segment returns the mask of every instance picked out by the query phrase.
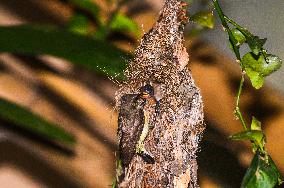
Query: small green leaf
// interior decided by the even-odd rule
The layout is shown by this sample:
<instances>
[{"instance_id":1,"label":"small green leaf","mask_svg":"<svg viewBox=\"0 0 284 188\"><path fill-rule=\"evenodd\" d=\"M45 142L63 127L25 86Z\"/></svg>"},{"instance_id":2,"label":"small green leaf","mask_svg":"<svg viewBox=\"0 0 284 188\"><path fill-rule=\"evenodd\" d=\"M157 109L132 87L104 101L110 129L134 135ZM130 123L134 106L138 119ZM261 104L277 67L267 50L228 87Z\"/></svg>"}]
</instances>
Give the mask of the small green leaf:
<instances>
[{"instance_id":1,"label":"small green leaf","mask_svg":"<svg viewBox=\"0 0 284 188\"><path fill-rule=\"evenodd\" d=\"M242 59L242 62L244 66L246 72L250 79L253 86L257 89L258 89L262 86L264 82L264 78L280 68L282 63L281 59L274 55L269 54L268 53L266 58L261 54L257 56L254 54L250 52L250 53L245 54Z\"/></svg>"},{"instance_id":2,"label":"small green leaf","mask_svg":"<svg viewBox=\"0 0 284 188\"><path fill-rule=\"evenodd\" d=\"M252 143L253 152L259 151L263 153L265 152L264 148L265 142L266 144L265 136L264 134L262 139L253 139L254 143ZM260 131L262 131L261 126L261 122L259 121L254 117L253 116L251 126L251 130Z\"/></svg>"},{"instance_id":3,"label":"small green leaf","mask_svg":"<svg viewBox=\"0 0 284 188\"><path fill-rule=\"evenodd\" d=\"M14 123L14 124L34 133L45 138L70 144L74 144L75 140L74 136L66 132L62 129L58 127L58 126L48 122L40 117L34 114L26 109L8 101L4 99L0 98L0 118L8 121Z\"/></svg>"},{"instance_id":4,"label":"small green leaf","mask_svg":"<svg viewBox=\"0 0 284 188\"><path fill-rule=\"evenodd\" d=\"M250 68L246 68L246 73L249 77L251 81L253 87L257 89L261 88L263 86L264 82L264 78L260 73L256 72L252 69Z\"/></svg>"},{"instance_id":5,"label":"small green leaf","mask_svg":"<svg viewBox=\"0 0 284 188\"><path fill-rule=\"evenodd\" d=\"M126 66L126 60L129 59L130 55L106 42L105 41L97 40L70 32L60 30L54 27L25 25L19 26L0 26L0 52L6 52L24 54L34 55L47 54L66 59L75 64L83 66L88 69L97 71L98 73L105 74L112 76L116 76L116 78L123 78L123 71Z\"/></svg>"},{"instance_id":6,"label":"small green leaf","mask_svg":"<svg viewBox=\"0 0 284 188\"><path fill-rule=\"evenodd\" d=\"M262 130L261 127L261 122L259 121L254 117L253 117L251 125L251 130L256 130L261 131Z\"/></svg>"},{"instance_id":7,"label":"small green leaf","mask_svg":"<svg viewBox=\"0 0 284 188\"><path fill-rule=\"evenodd\" d=\"M69 31L73 31L72 32L84 35L87 35L88 33L88 20L84 15L78 14L74 14L76 15L73 15L69 21L68 26L67 26Z\"/></svg>"},{"instance_id":8,"label":"small green leaf","mask_svg":"<svg viewBox=\"0 0 284 188\"><path fill-rule=\"evenodd\" d=\"M235 140L247 140L256 141L258 143L262 143L263 139L264 139L264 135L262 131L254 130L249 130L247 131L242 132L238 133L237 133L229 137L230 139Z\"/></svg>"},{"instance_id":9,"label":"small green leaf","mask_svg":"<svg viewBox=\"0 0 284 188\"><path fill-rule=\"evenodd\" d=\"M243 179L241 186L241 188L272 188L281 183L281 176L277 168L272 159L269 155L265 157L261 156L261 154L257 153L256 153L249 168L248 169Z\"/></svg>"},{"instance_id":10,"label":"small green leaf","mask_svg":"<svg viewBox=\"0 0 284 188\"><path fill-rule=\"evenodd\" d=\"M254 35L248 30L242 26L240 25L236 22L232 20L227 17L225 17L226 20L233 25L241 32L246 39L246 41L252 51L255 55L259 55L259 54L262 50L265 43L267 39L266 38L262 39L257 36Z\"/></svg>"},{"instance_id":11,"label":"small green leaf","mask_svg":"<svg viewBox=\"0 0 284 188\"><path fill-rule=\"evenodd\" d=\"M131 32L135 34L137 37L140 33L140 31L138 26L133 20L126 16L121 14L116 14L112 21L110 25L111 30L115 31L124 32Z\"/></svg>"},{"instance_id":12,"label":"small green leaf","mask_svg":"<svg viewBox=\"0 0 284 188\"><path fill-rule=\"evenodd\" d=\"M263 153L264 153L265 137L265 136L261 130L248 130L246 131L242 131L244 132L237 133L229 137L230 139L235 140L250 140L252 143L253 150L254 152L259 151ZM252 122L255 123L257 122Z\"/></svg>"},{"instance_id":13,"label":"small green leaf","mask_svg":"<svg viewBox=\"0 0 284 188\"><path fill-rule=\"evenodd\" d=\"M211 29L214 28L215 21L213 13L213 11L201 11L195 14L190 17L190 20L204 27L207 27Z\"/></svg>"},{"instance_id":14,"label":"small green leaf","mask_svg":"<svg viewBox=\"0 0 284 188\"><path fill-rule=\"evenodd\" d=\"M240 31L236 28L235 28L231 30L233 35L237 42L236 46L240 46L241 45L245 42L246 42L246 38L245 37L241 32L242 31Z\"/></svg>"},{"instance_id":15,"label":"small green leaf","mask_svg":"<svg viewBox=\"0 0 284 188\"><path fill-rule=\"evenodd\" d=\"M263 55L257 56L256 57L253 53L249 52L250 53L245 54L242 59L242 62L244 66L245 70L251 81L253 86L257 89L258 89L263 86L264 80L264 76L262 73L262 68L265 62L264 57Z\"/></svg>"},{"instance_id":16,"label":"small green leaf","mask_svg":"<svg viewBox=\"0 0 284 188\"><path fill-rule=\"evenodd\" d=\"M267 54L266 59L265 57L266 64L263 64L263 69L262 74L265 76L267 76L276 71L279 69L280 69L281 65L282 65L282 61L278 56L270 54Z\"/></svg>"},{"instance_id":17,"label":"small green leaf","mask_svg":"<svg viewBox=\"0 0 284 188\"><path fill-rule=\"evenodd\" d=\"M265 43L267 39L266 38L262 39L261 39L257 36L248 36L250 37L246 37L247 41L248 44L250 48L255 55L259 55L259 54L262 50L263 46Z\"/></svg>"}]
</instances>

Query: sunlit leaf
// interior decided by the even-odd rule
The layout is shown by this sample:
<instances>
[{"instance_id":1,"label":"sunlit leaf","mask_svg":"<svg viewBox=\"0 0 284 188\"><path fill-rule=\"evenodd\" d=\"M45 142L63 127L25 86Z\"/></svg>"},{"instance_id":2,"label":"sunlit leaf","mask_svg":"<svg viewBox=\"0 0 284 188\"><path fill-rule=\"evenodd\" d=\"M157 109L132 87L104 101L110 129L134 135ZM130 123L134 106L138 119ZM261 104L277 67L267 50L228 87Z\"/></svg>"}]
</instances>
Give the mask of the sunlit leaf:
<instances>
[{"instance_id":1,"label":"sunlit leaf","mask_svg":"<svg viewBox=\"0 0 284 188\"><path fill-rule=\"evenodd\" d=\"M269 75L273 72L277 70L281 67L282 61L276 56L269 54L267 56L266 61L263 55L261 54L257 56L252 53L248 53L243 56L242 60L245 70L251 81L253 86L257 89L258 89L263 86L264 81L264 77Z\"/></svg>"},{"instance_id":2,"label":"sunlit leaf","mask_svg":"<svg viewBox=\"0 0 284 188\"><path fill-rule=\"evenodd\" d=\"M116 14L112 21L110 25L111 30L115 31L126 32L131 32L135 34L137 36L139 35L140 31L138 26L133 20L126 16L121 14Z\"/></svg>"},{"instance_id":3,"label":"sunlit leaf","mask_svg":"<svg viewBox=\"0 0 284 188\"><path fill-rule=\"evenodd\" d=\"M190 20L204 27L207 27L211 29L214 28L215 21L213 13L213 11L201 11L195 14L190 17Z\"/></svg>"},{"instance_id":4,"label":"sunlit leaf","mask_svg":"<svg viewBox=\"0 0 284 188\"><path fill-rule=\"evenodd\" d=\"M14 53L35 55L42 54L47 54L63 58L71 62L85 67L103 74L107 74L113 76L123 77L123 71L126 66L126 60L129 59L129 54L115 47L104 41L96 40L80 35L60 30L53 27L33 26L23 25L25 26L14 26L0 27L0 52L10 52Z\"/></svg>"},{"instance_id":5,"label":"sunlit leaf","mask_svg":"<svg viewBox=\"0 0 284 188\"><path fill-rule=\"evenodd\" d=\"M272 188L274 187L281 182L281 176L276 166L270 156L264 157L266 156L262 156L258 153L256 153L249 168L248 169L243 179L241 186L241 188Z\"/></svg>"},{"instance_id":6,"label":"sunlit leaf","mask_svg":"<svg viewBox=\"0 0 284 188\"><path fill-rule=\"evenodd\" d=\"M262 39L257 36L251 36L249 37L245 37L247 38L247 42L250 48L255 55L259 55L259 54L261 51L267 39L266 38Z\"/></svg>"},{"instance_id":7,"label":"sunlit leaf","mask_svg":"<svg viewBox=\"0 0 284 188\"><path fill-rule=\"evenodd\" d=\"M263 135L262 131L254 130L247 130L249 131L244 131L239 133L233 134L235 135L230 136L230 139L235 140L247 140L258 141L256 142L261 143L264 137L264 133Z\"/></svg>"},{"instance_id":8,"label":"sunlit leaf","mask_svg":"<svg viewBox=\"0 0 284 188\"><path fill-rule=\"evenodd\" d=\"M260 152L264 152L264 146L266 142L265 136L264 134L262 138L251 140L253 141L252 146L253 152L260 151ZM261 122L259 121L254 117L253 116L251 126L251 130L262 131L261 126Z\"/></svg>"},{"instance_id":9,"label":"sunlit leaf","mask_svg":"<svg viewBox=\"0 0 284 188\"><path fill-rule=\"evenodd\" d=\"M76 15L73 15L69 21L68 26L67 26L69 31L73 31L72 32L84 35L87 35L88 33L88 20L84 15L78 14L74 14Z\"/></svg>"},{"instance_id":10,"label":"sunlit leaf","mask_svg":"<svg viewBox=\"0 0 284 188\"><path fill-rule=\"evenodd\" d=\"M265 43L267 39L266 38L262 39L257 36L256 36L253 34L248 30L242 26L240 25L236 22L232 20L227 17L225 19L230 23L236 27L236 29L240 31L246 39L246 42L249 46L252 51L255 55L259 55L259 54L262 50Z\"/></svg>"},{"instance_id":11,"label":"sunlit leaf","mask_svg":"<svg viewBox=\"0 0 284 188\"><path fill-rule=\"evenodd\" d=\"M254 117L253 116L251 126L251 130L256 130L261 131L262 130L261 127L261 122L259 121Z\"/></svg>"},{"instance_id":12,"label":"sunlit leaf","mask_svg":"<svg viewBox=\"0 0 284 188\"><path fill-rule=\"evenodd\" d=\"M282 65L282 61L278 56L270 54L267 54L266 59L265 57L266 64L263 64L263 68L264 66L262 73L265 76L267 76L276 71L279 69L280 69L281 65Z\"/></svg>"},{"instance_id":13,"label":"sunlit leaf","mask_svg":"<svg viewBox=\"0 0 284 188\"><path fill-rule=\"evenodd\" d=\"M244 35L236 28L235 28L231 30L233 35L237 42L236 46L240 46L241 45L245 42L246 42L246 39Z\"/></svg>"},{"instance_id":14,"label":"sunlit leaf","mask_svg":"<svg viewBox=\"0 0 284 188\"><path fill-rule=\"evenodd\" d=\"M12 123L34 133L47 139L50 139L56 141L64 142L70 144L74 144L75 140L74 136L66 132L62 129L55 125L45 120L26 109L8 101L4 99L0 98L0 118L8 121Z\"/></svg>"},{"instance_id":15,"label":"sunlit leaf","mask_svg":"<svg viewBox=\"0 0 284 188\"><path fill-rule=\"evenodd\" d=\"M263 86L264 82L264 78L259 72L255 72L254 70L250 68L246 68L246 72L248 76L249 76L253 87L257 89L261 88Z\"/></svg>"}]
</instances>

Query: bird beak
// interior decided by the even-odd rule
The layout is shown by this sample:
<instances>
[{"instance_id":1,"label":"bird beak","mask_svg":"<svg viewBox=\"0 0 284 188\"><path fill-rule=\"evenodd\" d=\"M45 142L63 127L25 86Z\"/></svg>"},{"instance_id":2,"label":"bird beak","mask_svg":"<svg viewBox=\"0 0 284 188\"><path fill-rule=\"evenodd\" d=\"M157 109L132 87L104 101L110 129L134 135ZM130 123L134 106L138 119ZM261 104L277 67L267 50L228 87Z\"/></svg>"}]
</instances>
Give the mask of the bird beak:
<instances>
[{"instance_id":1,"label":"bird beak","mask_svg":"<svg viewBox=\"0 0 284 188\"><path fill-rule=\"evenodd\" d=\"M142 93L142 98L146 99L147 98L149 97L149 93L145 92Z\"/></svg>"}]
</instances>

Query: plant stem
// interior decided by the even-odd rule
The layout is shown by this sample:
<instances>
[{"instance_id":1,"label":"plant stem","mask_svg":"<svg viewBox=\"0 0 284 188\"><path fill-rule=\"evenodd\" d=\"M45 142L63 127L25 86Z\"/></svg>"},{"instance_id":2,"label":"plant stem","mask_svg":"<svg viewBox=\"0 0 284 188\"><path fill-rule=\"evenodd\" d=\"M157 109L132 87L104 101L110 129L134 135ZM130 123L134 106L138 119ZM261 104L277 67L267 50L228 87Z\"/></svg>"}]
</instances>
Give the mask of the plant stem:
<instances>
[{"instance_id":1,"label":"plant stem","mask_svg":"<svg viewBox=\"0 0 284 188\"><path fill-rule=\"evenodd\" d=\"M222 23L222 25L227 33L228 33L229 37L229 39L233 47L233 50L239 63L240 63L242 69L243 69L243 65L242 64L240 55L239 48L237 45L236 47L237 41L233 35L233 34L229 27L225 18L226 18L226 17L223 12L219 4L218 0L212 0L215 8L217 12Z\"/></svg>"},{"instance_id":2,"label":"plant stem","mask_svg":"<svg viewBox=\"0 0 284 188\"><path fill-rule=\"evenodd\" d=\"M231 20L226 16L224 14L219 4L218 0L212 0L215 8L217 12L222 23L222 26L226 29L224 30L228 33L230 42L231 42L233 49L234 52L238 62L240 63L240 65L242 72L244 70L240 55L239 48L236 44L237 44L237 41L233 35L233 34L228 25L227 21L234 25L236 24L236 25L240 26ZM242 124L244 129L246 130L248 129L246 125L246 123L244 119L239 105L240 101L240 97L242 90L244 82L244 74L243 72L242 75L238 91L237 96L235 111L236 116L239 118Z\"/></svg>"},{"instance_id":3,"label":"plant stem","mask_svg":"<svg viewBox=\"0 0 284 188\"><path fill-rule=\"evenodd\" d=\"M241 30L244 28L242 27L237 23L228 17L226 16L224 16L224 19L236 27L237 29Z\"/></svg>"},{"instance_id":4,"label":"plant stem","mask_svg":"<svg viewBox=\"0 0 284 188\"><path fill-rule=\"evenodd\" d=\"M225 20L234 26L240 31L247 37L251 37L254 35L252 34L245 28L244 28L237 23L228 17L226 15L225 18L224 16Z\"/></svg>"},{"instance_id":5,"label":"plant stem","mask_svg":"<svg viewBox=\"0 0 284 188\"><path fill-rule=\"evenodd\" d=\"M244 80L244 75L243 73L240 81L240 84L238 90L236 104L235 113L240 120L245 130L247 130L248 129L246 125L246 123L242 115L239 104L240 102L240 96L242 91Z\"/></svg>"},{"instance_id":6,"label":"plant stem","mask_svg":"<svg viewBox=\"0 0 284 188\"><path fill-rule=\"evenodd\" d=\"M244 75L242 75L240 83L238 90L236 104L236 106L239 106L240 98L241 93L242 91L244 80Z\"/></svg>"}]
</instances>

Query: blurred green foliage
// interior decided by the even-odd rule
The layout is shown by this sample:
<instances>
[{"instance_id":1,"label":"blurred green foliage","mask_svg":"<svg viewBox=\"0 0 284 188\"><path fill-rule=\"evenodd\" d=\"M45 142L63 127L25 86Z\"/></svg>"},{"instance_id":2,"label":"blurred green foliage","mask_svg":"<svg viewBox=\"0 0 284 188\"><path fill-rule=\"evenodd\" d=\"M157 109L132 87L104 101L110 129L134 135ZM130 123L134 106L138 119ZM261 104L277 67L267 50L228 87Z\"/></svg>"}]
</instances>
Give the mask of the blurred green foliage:
<instances>
[{"instance_id":1,"label":"blurred green foliage","mask_svg":"<svg viewBox=\"0 0 284 188\"><path fill-rule=\"evenodd\" d=\"M87 27L88 29L88 24L89 20L84 15L80 14L76 14L72 16L68 24L68 30L75 33L84 35L88 35L88 32L89 34Z\"/></svg>"},{"instance_id":2,"label":"blurred green foliage","mask_svg":"<svg viewBox=\"0 0 284 188\"><path fill-rule=\"evenodd\" d=\"M108 42L91 38L86 36L79 35L74 33L58 29L57 27L43 26L22 25L16 26L0 27L0 52L8 52L22 54L28 54L32 55L47 54L66 59L75 64L80 65L88 69L107 75L122 78L123 76L123 71L126 66L126 60L131 56L129 54L115 47Z\"/></svg>"},{"instance_id":3,"label":"blurred green foliage","mask_svg":"<svg viewBox=\"0 0 284 188\"><path fill-rule=\"evenodd\" d=\"M187 32L186 31L187 36L194 37L195 37L210 29L213 29L215 25L215 20L213 8L214 8L210 3L210 1L203 1L205 0L199 1L195 1L191 0L187 2L190 4L188 12L189 16L189 21L193 23L193 24L190 25ZM195 11L197 10L191 10L190 8L192 4L197 4L194 6L201 6L200 11L199 9L196 13Z\"/></svg>"},{"instance_id":4,"label":"blurred green foliage","mask_svg":"<svg viewBox=\"0 0 284 188\"><path fill-rule=\"evenodd\" d=\"M37 115L34 114L25 108L21 107L2 98L0 98L0 118L7 120L7 121L24 128L29 130L34 133L39 135L40 136L45 138L55 140L53 141L63 142L69 144L74 144L75 140L74 136L66 132L62 129L58 127L58 126L43 119Z\"/></svg>"},{"instance_id":5,"label":"blurred green foliage","mask_svg":"<svg viewBox=\"0 0 284 188\"><path fill-rule=\"evenodd\" d=\"M118 80L124 79L123 72L127 65L127 61L131 58L131 54L120 49L111 44L108 38L113 32L132 33L137 37L140 32L139 28L135 22L125 15L120 13L121 6L128 2L125 0L119 1L114 9L107 19L103 19L101 13L101 9L97 4L90 0L68 0L68 3L74 7L75 12L71 17L65 28L60 28L56 26L30 25L6 26L0 26L0 52L5 52L28 55L37 55L46 54L65 59L74 64ZM28 110L3 99L0 99L0 117L36 134L47 139L54 140L65 143L74 144L75 140L74 136L64 131L64 130L32 113Z\"/></svg>"},{"instance_id":6,"label":"blurred green foliage","mask_svg":"<svg viewBox=\"0 0 284 188\"><path fill-rule=\"evenodd\" d=\"M198 24L203 27L206 27L211 29L214 28L215 21L214 17L213 12L212 10L208 11L201 11L194 14L190 16L190 20Z\"/></svg>"},{"instance_id":7,"label":"blurred green foliage","mask_svg":"<svg viewBox=\"0 0 284 188\"><path fill-rule=\"evenodd\" d=\"M89 12L93 19L95 20L96 24L100 25L102 21L101 22L100 12L100 8L94 1L88 0L70 0L68 1L76 7L80 9L82 9ZM77 14L73 15L76 16L76 15Z\"/></svg>"},{"instance_id":8,"label":"blurred green foliage","mask_svg":"<svg viewBox=\"0 0 284 188\"><path fill-rule=\"evenodd\" d=\"M133 20L126 16L122 14L116 14L110 24L110 29L113 31L124 32L128 32L133 33L137 36L141 35L140 34L140 30L138 26Z\"/></svg>"}]
</instances>

